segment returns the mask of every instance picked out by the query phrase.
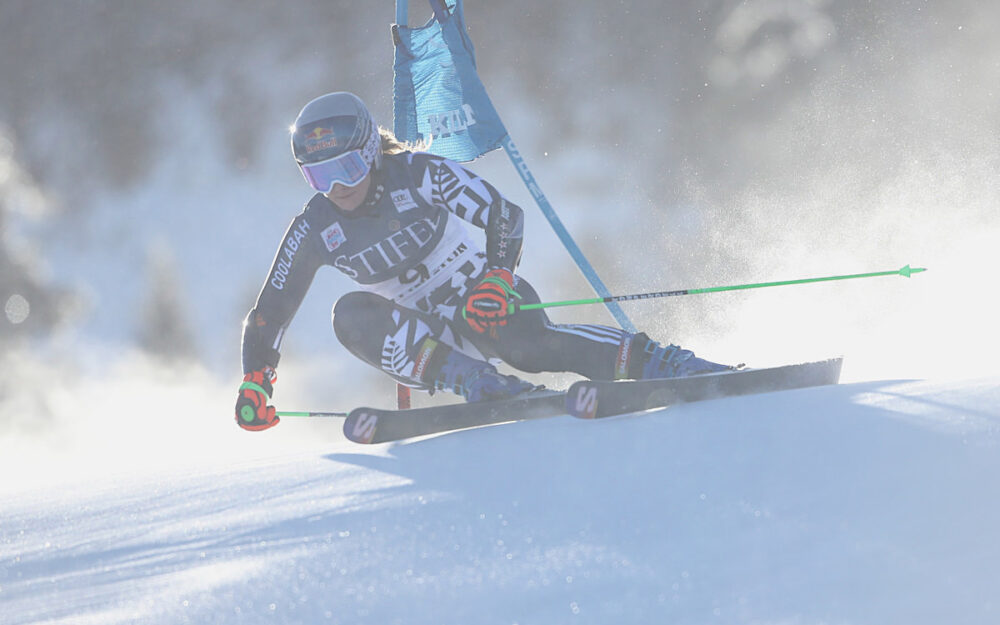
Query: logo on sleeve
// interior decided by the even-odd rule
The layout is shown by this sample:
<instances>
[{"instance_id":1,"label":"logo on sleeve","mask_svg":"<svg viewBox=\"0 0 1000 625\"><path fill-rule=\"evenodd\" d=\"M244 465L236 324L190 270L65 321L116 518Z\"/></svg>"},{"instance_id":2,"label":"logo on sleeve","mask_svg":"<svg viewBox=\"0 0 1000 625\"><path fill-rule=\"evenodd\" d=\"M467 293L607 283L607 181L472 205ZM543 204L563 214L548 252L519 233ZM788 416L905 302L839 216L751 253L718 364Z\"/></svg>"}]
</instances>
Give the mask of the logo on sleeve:
<instances>
[{"instance_id":1,"label":"logo on sleeve","mask_svg":"<svg viewBox=\"0 0 1000 625\"><path fill-rule=\"evenodd\" d=\"M413 199L409 189L400 189L391 192L391 198L398 212L404 212L412 209L418 206Z\"/></svg>"},{"instance_id":2,"label":"logo on sleeve","mask_svg":"<svg viewBox=\"0 0 1000 625\"><path fill-rule=\"evenodd\" d=\"M338 222L334 222L331 226L322 231L321 236L329 252L335 251L339 246L347 241L347 238Z\"/></svg>"}]
</instances>

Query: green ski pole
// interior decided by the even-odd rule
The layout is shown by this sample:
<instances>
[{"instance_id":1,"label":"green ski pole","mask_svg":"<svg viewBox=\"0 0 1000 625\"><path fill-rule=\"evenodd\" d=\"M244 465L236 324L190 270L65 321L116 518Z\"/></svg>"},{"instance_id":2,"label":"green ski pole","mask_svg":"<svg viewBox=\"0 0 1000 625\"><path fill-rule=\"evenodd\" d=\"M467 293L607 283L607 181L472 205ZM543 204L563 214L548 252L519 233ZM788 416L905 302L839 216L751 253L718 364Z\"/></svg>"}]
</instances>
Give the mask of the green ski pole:
<instances>
[{"instance_id":1,"label":"green ski pole","mask_svg":"<svg viewBox=\"0 0 1000 625\"><path fill-rule=\"evenodd\" d=\"M666 291L584 299L520 305L511 302L511 313L516 311L611 302L619 302L687 295L740 290L830 281L877 277L895 275L900 275L908 278L913 274L924 272L927 268L912 268L907 265L900 269L896 270L857 274L832 276L760 283Z\"/></svg>"},{"instance_id":2,"label":"green ski pole","mask_svg":"<svg viewBox=\"0 0 1000 625\"><path fill-rule=\"evenodd\" d=\"M276 411L276 416L283 417L313 417L317 418L330 417L345 417L349 414L345 412L325 412L281 411Z\"/></svg>"}]
</instances>

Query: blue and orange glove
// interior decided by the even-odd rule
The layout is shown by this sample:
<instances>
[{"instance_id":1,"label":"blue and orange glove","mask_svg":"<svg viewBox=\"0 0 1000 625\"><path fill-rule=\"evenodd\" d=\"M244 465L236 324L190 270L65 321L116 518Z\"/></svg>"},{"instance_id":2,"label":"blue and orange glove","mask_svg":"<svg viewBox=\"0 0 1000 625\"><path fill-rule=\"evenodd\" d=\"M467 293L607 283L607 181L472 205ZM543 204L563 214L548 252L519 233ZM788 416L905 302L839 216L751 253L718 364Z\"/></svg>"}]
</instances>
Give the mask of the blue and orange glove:
<instances>
[{"instance_id":1,"label":"blue and orange glove","mask_svg":"<svg viewBox=\"0 0 1000 625\"><path fill-rule=\"evenodd\" d=\"M474 331L484 334L487 330L507 325L507 318L513 307L509 304L513 298L521 299L520 295L513 289L514 277L510 270L502 268L493 268L487 272L479 284L474 287L467 298L462 313L463 317Z\"/></svg>"},{"instance_id":2,"label":"blue and orange glove","mask_svg":"<svg viewBox=\"0 0 1000 625\"><path fill-rule=\"evenodd\" d=\"M235 409L236 421L241 428L252 431L261 431L277 425L280 420L276 415L274 406L267 406L273 391L273 382L277 381L273 370L264 370L251 372L246 374L240 387Z\"/></svg>"}]
</instances>

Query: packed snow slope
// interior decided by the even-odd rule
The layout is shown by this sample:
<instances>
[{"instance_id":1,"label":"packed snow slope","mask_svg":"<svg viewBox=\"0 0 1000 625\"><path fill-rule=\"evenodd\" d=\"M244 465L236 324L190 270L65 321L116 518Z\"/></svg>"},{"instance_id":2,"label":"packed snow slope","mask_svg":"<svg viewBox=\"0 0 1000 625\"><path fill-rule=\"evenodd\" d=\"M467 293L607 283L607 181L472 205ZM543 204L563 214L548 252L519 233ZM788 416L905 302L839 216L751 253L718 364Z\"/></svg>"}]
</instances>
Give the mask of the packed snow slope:
<instances>
[{"instance_id":1,"label":"packed snow slope","mask_svg":"<svg viewBox=\"0 0 1000 625\"><path fill-rule=\"evenodd\" d=\"M264 623L441 624L858 623L998 623L1000 614L1000 377L968 381L880 381L711 401L594 422L563 417L476 429L393 445L362 447L343 441L337 420L311 424L309 439L293 437L306 424L286 421L269 433L247 434L217 415L199 414L170 428L125 430L88 414L94 450L64 450L79 461L80 473L26 482L37 466L5 467L0 539L0 623L19 624ZM98 445L97 439L117 433L117 444Z\"/></svg>"}]
</instances>

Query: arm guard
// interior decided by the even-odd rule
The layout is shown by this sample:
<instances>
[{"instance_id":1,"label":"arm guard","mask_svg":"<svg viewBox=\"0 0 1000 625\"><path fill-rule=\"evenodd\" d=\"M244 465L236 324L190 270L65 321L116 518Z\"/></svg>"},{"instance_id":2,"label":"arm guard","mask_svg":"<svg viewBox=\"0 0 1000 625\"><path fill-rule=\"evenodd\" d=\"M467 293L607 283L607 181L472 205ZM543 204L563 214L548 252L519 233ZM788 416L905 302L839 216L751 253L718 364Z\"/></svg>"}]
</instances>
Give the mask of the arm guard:
<instances>
[{"instance_id":1,"label":"arm guard","mask_svg":"<svg viewBox=\"0 0 1000 625\"><path fill-rule=\"evenodd\" d=\"M490 205L489 218L486 228L486 243L488 264L492 267L501 267L514 272L520 260L523 243L523 211L516 205L508 201L497 193L497 201Z\"/></svg>"}]
</instances>

